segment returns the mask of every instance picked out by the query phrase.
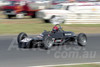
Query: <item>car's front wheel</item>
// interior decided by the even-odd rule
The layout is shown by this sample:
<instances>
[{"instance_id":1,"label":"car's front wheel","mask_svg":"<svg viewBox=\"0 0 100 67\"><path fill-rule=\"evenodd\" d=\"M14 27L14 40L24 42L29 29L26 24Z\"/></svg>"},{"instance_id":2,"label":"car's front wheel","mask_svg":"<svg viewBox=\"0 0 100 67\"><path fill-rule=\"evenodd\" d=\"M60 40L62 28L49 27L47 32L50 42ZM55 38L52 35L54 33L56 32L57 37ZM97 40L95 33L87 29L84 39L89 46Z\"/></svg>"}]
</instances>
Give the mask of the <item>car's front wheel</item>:
<instances>
[{"instance_id":1,"label":"car's front wheel","mask_svg":"<svg viewBox=\"0 0 100 67\"><path fill-rule=\"evenodd\" d=\"M17 38L18 46L20 48L21 48L25 47L24 43L23 45L21 41L25 38L28 37L26 33L23 32L19 34Z\"/></svg>"},{"instance_id":2,"label":"car's front wheel","mask_svg":"<svg viewBox=\"0 0 100 67\"><path fill-rule=\"evenodd\" d=\"M7 15L7 18L10 19L14 16L11 15Z\"/></svg>"},{"instance_id":3,"label":"car's front wheel","mask_svg":"<svg viewBox=\"0 0 100 67\"><path fill-rule=\"evenodd\" d=\"M80 33L77 37L77 41L78 45L82 46L86 46L87 42L87 37L84 33Z\"/></svg>"},{"instance_id":4,"label":"car's front wheel","mask_svg":"<svg viewBox=\"0 0 100 67\"><path fill-rule=\"evenodd\" d=\"M43 41L44 45L45 50L46 49L49 49L53 46L54 42L52 38L53 37L47 36L45 36Z\"/></svg>"}]
</instances>

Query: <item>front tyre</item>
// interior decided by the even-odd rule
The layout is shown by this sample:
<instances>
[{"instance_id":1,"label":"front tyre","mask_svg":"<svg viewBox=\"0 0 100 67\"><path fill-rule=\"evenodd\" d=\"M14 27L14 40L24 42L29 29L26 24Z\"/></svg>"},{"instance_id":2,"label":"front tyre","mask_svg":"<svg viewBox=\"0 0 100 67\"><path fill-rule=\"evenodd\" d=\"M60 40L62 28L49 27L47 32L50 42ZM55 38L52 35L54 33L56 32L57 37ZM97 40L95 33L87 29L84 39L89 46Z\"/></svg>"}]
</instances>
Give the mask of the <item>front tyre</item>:
<instances>
[{"instance_id":1,"label":"front tyre","mask_svg":"<svg viewBox=\"0 0 100 67\"><path fill-rule=\"evenodd\" d=\"M18 46L20 48L21 48L25 47L24 43L23 45L21 41L25 38L28 37L26 33L23 32L19 34L17 38Z\"/></svg>"},{"instance_id":2,"label":"front tyre","mask_svg":"<svg viewBox=\"0 0 100 67\"><path fill-rule=\"evenodd\" d=\"M77 37L77 42L79 46L86 46L87 44L87 37L84 33L80 33Z\"/></svg>"},{"instance_id":3,"label":"front tyre","mask_svg":"<svg viewBox=\"0 0 100 67\"><path fill-rule=\"evenodd\" d=\"M49 36L45 36L43 41L44 45L45 50L46 49L49 49L53 46L54 42L52 39L53 38Z\"/></svg>"}]
</instances>

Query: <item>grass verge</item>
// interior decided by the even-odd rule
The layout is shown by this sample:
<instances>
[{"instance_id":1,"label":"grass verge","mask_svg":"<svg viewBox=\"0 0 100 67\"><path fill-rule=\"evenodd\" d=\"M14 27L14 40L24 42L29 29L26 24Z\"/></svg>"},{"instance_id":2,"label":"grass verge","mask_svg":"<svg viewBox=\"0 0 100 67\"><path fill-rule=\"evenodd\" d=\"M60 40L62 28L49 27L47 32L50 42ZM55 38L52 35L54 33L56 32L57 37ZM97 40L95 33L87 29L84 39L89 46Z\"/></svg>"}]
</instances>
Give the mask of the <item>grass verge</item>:
<instances>
[{"instance_id":1,"label":"grass verge","mask_svg":"<svg viewBox=\"0 0 100 67\"><path fill-rule=\"evenodd\" d=\"M25 32L31 34L39 34L45 30L51 31L53 26L55 26L49 23L30 23L26 22L28 23L9 23L11 24L4 23L0 23L0 34L17 34L21 32ZM88 24L79 25L81 24L69 25L61 24L61 25L65 31L72 31L76 33L81 33L79 32L84 33L100 33L100 24L96 24L92 25Z\"/></svg>"}]
</instances>

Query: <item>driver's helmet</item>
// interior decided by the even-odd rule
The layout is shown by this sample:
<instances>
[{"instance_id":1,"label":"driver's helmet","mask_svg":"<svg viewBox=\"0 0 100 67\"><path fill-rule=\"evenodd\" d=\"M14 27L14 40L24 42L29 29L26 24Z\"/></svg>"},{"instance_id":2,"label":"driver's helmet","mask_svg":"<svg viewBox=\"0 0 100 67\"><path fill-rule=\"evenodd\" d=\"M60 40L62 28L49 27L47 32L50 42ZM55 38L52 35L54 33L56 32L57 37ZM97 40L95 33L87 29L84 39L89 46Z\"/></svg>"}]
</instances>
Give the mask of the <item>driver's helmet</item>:
<instances>
[{"instance_id":1,"label":"driver's helmet","mask_svg":"<svg viewBox=\"0 0 100 67\"><path fill-rule=\"evenodd\" d=\"M54 32L58 31L58 27L56 26L54 26L52 31Z\"/></svg>"}]
</instances>

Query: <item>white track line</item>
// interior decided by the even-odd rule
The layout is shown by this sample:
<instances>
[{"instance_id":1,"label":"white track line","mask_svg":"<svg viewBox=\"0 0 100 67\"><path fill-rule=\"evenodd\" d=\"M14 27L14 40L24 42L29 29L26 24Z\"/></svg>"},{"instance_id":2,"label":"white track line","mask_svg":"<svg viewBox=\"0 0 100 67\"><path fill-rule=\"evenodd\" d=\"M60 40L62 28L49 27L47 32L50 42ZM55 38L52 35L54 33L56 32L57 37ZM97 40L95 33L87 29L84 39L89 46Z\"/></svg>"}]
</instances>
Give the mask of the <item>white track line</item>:
<instances>
[{"instance_id":1,"label":"white track line","mask_svg":"<svg viewBox=\"0 0 100 67\"><path fill-rule=\"evenodd\" d=\"M34 66L27 66L30 67L49 67L58 66L62 66L65 65L63 66L68 65L66 66L71 65L75 65L88 64L100 64L100 62L89 62L87 63L76 63L66 64L62 64L50 65L46 65Z\"/></svg>"}]
</instances>

